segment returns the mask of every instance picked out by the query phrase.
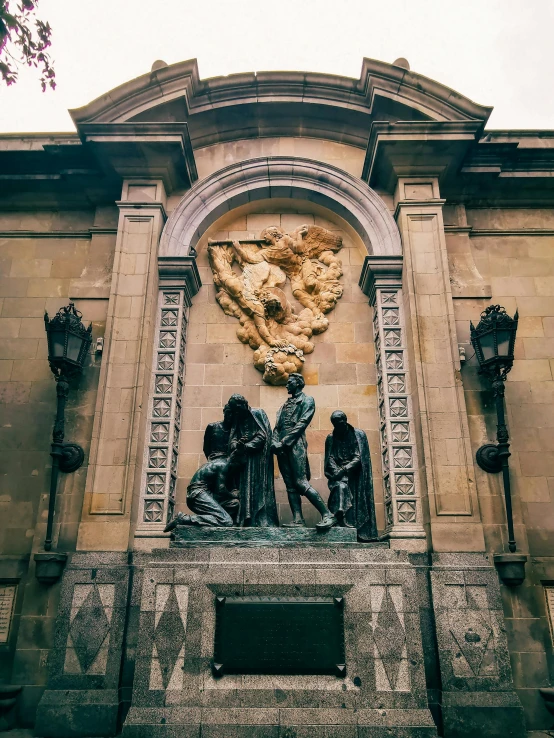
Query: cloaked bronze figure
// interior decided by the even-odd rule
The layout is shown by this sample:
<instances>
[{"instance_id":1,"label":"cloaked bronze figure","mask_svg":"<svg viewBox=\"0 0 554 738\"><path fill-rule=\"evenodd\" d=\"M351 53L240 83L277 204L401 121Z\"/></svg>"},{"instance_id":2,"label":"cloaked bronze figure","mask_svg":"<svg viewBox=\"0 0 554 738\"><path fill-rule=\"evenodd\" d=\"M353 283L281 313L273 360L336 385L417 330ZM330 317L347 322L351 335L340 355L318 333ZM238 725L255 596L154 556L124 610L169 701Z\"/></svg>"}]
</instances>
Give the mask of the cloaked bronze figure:
<instances>
[{"instance_id":1,"label":"cloaked bronze figure","mask_svg":"<svg viewBox=\"0 0 554 738\"><path fill-rule=\"evenodd\" d=\"M334 411L331 416L331 421L335 430L326 438L324 474L327 478L330 494L328 502L329 510L336 516L339 525L356 528L358 532L358 538L363 541L371 541L377 538L370 453L366 434L363 430L357 429L348 423L346 414L342 411Z\"/></svg>"},{"instance_id":2,"label":"cloaked bronze figure","mask_svg":"<svg viewBox=\"0 0 554 738\"><path fill-rule=\"evenodd\" d=\"M243 461L237 471L237 486L239 493L240 507L237 524L246 527L275 527L279 525L274 486L273 461L271 450L272 438L271 428L267 415L262 409L250 408L246 399L241 394L233 394L227 403L230 410L230 428L229 449L231 453L238 450L242 453Z\"/></svg>"},{"instance_id":3,"label":"cloaked bronze figure","mask_svg":"<svg viewBox=\"0 0 554 738\"><path fill-rule=\"evenodd\" d=\"M329 510L320 495L310 484L310 470L307 452L306 429L313 417L315 410L315 400L302 392L305 385L303 377L297 373L291 373L286 385L290 397L279 410L273 436L273 450L277 456L279 468L286 486L289 502L293 515L293 521L282 527L298 527L306 525L302 513L301 496L305 496L316 508L322 516L322 520L315 525L320 529L328 529L337 523L336 518Z\"/></svg>"}]
</instances>

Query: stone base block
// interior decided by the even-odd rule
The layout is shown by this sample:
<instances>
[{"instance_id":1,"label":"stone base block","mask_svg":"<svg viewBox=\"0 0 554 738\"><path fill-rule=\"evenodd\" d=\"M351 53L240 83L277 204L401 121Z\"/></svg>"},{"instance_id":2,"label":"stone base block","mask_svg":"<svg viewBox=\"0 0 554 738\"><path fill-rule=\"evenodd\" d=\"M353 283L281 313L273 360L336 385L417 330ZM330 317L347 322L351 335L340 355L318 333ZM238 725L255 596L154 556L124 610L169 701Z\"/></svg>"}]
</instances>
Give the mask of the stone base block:
<instances>
[{"instance_id":1,"label":"stone base block","mask_svg":"<svg viewBox=\"0 0 554 738\"><path fill-rule=\"evenodd\" d=\"M448 738L472 738L485 735L489 738L526 738L527 734L523 708L515 692L487 693L482 692L476 693L467 692L465 693L443 693L443 713L444 735Z\"/></svg>"},{"instance_id":2,"label":"stone base block","mask_svg":"<svg viewBox=\"0 0 554 738\"><path fill-rule=\"evenodd\" d=\"M215 708L199 710L172 708L162 708L146 711L132 708L124 725L123 738L167 738L177 736L184 738L390 738L435 738L438 733L427 709L388 710L360 709L266 709L233 709ZM201 723L180 722L196 717Z\"/></svg>"},{"instance_id":3,"label":"stone base block","mask_svg":"<svg viewBox=\"0 0 554 738\"><path fill-rule=\"evenodd\" d=\"M170 548L177 548L205 546L218 546L247 548L252 547L293 547L306 546L315 547L338 545L363 545L377 547L388 548L388 542L377 542L366 544L357 544L357 533L355 529L343 527L334 527L330 529L321 531L316 528L246 528L200 527L183 525L176 528L174 532L174 539L170 544Z\"/></svg>"},{"instance_id":4,"label":"stone base block","mask_svg":"<svg viewBox=\"0 0 554 738\"><path fill-rule=\"evenodd\" d=\"M46 690L38 706L35 727L35 735L41 738L84 738L91 736L102 738L116 735L117 729L119 705L118 690Z\"/></svg>"}]
</instances>

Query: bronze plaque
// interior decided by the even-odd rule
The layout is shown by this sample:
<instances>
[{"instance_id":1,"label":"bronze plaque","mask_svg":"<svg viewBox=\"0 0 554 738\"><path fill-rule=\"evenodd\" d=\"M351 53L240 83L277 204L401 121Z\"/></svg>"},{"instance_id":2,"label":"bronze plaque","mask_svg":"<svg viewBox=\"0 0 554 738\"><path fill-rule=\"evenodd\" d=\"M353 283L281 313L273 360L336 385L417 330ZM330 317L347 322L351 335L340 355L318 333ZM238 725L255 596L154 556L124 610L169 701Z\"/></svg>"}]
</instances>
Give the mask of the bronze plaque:
<instances>
[{"instance_id":1,"label":"bronze plaque","mask_svg":"<svg viewBox=\"0 0 554 738\"><path fill-rule=\"evenodd\" d=\"M213 671L218 677L224 673L235 674L328 674L345 675L343 604L343 597L216 597L216 618Z\"/></svg>"}]
</instances>

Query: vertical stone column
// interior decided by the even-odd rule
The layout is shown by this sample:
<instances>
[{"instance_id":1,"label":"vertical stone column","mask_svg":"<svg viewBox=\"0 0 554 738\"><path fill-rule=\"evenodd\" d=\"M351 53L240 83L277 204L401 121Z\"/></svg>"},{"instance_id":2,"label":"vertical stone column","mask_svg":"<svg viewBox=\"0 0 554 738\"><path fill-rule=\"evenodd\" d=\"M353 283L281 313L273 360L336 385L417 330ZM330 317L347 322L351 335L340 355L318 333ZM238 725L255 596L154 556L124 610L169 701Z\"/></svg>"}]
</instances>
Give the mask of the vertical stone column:
<instances>
[{"instance_id":1,"label":"vertical stone column","mask_svg":"<svg viewBox=\"0 0 554 738\"><path fill-rule=\"evenodd\" d=\"M142 462L142 471L134 547L141 548L159 547L169 542L169 535L163 534L163 529L173 514L177 473L177 466L185 367L186 335L191 298L197 293L201 283L194 257L160 257L159 262L159 284L158 303L152 365L147 406L147 425ZM141 543L136 539L151 539Z\"/></svg>"},{"instance_id":2,"label":"vertical stone column","mask_svg":"<svg viewBox=\"0 0 554 738\"><path fill-rule=\"evenodd\" d=\"M120 212L107 320L105 342L83 509L79 531L77 548L81 550L127 550L130 536L132 493L140 480L141 462L137 455L143 447L147 388L144 383L150 378L151 349L157 297L157 255L159 239L165 220L165 191L161 181L135 181L124 182L121 200L118 204Z\"/></svg>"},{"instance_id":3,"label":"vertical stone column","mask_svg":"<svg viewBox=\"0 0 554 738\"><path fill-rule=\"evenodd\" d=\"M428 499L432 545L435 551L484 551L484 539L477 499L466 408L461 378L442 211L444 201L440 199L437 179L430 177L414 179L399 179L395 196L397 222L402 236L404 256L404 274L403 287L406 316L407 344L411 362L413 412L418 421L416 431L424 462L424 477Z\"/></svg>"},{"instance_id":4,"label":"vertical stone column","mask_svg":"<svg viewBox=\"0 0 554 738\"><path fill-rule=\"evenodd\" d=\"M373 319L377 376L378 401L385 511L385 531L391 542L391 547L423 552L427 548L426 535L423 524L423 512L421 502L418 455L415 440L408 354L406 347L406 331L402 292L402 256L367 256L365 262L360 281L361 288L368 296L374 309Z\"/></svg>"}]
</instances>

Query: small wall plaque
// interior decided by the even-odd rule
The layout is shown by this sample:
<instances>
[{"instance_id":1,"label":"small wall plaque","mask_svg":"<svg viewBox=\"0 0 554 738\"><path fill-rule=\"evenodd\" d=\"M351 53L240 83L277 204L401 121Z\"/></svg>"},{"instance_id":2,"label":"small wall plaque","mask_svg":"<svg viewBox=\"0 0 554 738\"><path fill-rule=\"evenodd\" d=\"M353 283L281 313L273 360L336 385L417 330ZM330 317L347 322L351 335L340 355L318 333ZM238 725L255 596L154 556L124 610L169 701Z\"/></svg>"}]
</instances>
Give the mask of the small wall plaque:
<instances>
[{"instance_id":1,"label":"small wall plaque","mask_svg":"<svg viewBox=\"0 0 554 738\"><path fill-rule=\"evenodd\" d=\"M548 615L551 635L552 639L554 643L554 585L550 586L545 586L544 588Z\"/></svg>"},{"instance_id":2,"label":"small wall plaque","mask_svg":"<svg viewBox=\"0 0 554 738\"><path fill-rule=\"evenodd\" d=\"M4 644L8 642L13 614L15 601L15 597L17 586L13 585L0 584L0 644Z\"/></svg>"},{"instance_id":3,"label":"small wall plaque","mask_svg":"<svg viewBox=\"0 0 554 738\"><path fill-rule=\"evenodd\" d=\"M242 674L335 674L341 677L346 675L344 646L343 597L248 597L216 597L216 619L213 672L218 677L225 673Z\"/></svg>"}]
</instances>

